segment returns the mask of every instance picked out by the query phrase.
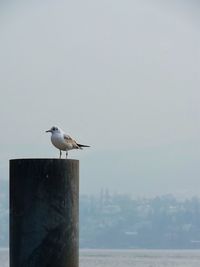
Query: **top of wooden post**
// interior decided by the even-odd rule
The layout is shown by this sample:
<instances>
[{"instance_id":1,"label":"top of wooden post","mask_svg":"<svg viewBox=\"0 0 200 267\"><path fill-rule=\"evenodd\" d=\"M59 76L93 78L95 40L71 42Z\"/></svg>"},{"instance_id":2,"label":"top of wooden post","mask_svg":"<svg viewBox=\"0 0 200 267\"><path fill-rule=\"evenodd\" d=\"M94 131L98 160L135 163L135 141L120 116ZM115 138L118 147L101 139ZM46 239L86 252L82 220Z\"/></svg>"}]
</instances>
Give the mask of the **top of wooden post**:
<instances>
[{"instance_id":1,"label":"top of wooden post","mask_svg":"<svg viewBox=\"0 0 200 267\"><path fill-rule=\"evenodd\" d=\"M58 158L13 158L15 159L10 159L10 161L61 161L74 162L78 162L80 161L76 159L72 159L60 158L62 159Z\"/></svg>"}]
</instances>

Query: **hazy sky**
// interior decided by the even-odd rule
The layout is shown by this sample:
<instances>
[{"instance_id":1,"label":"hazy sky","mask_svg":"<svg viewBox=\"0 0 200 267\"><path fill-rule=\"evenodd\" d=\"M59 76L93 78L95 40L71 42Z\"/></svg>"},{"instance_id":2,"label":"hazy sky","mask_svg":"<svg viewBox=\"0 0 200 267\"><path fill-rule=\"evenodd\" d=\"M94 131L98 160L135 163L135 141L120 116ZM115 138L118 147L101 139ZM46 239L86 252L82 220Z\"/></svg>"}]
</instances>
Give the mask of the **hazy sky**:
<instances>
[{"instance_id":1,"label":"hazy sky","mask_svg":"<svg viewBox=\"0 0 200 267\"><path fill-rule=\"evenodd\" d=\"M108 188L113 192L126 192L135 195L150 195L168 193L180 195L200 194L200 98L200 48L199 19L200 5L198 1L181 1L132 0L118 1L114 0L56 1L11 1L0 1L0 86L1 90L0 105L1 128L0 133L0 176L8 179L8 162L9 158L38 157L59 157L59 152L50 143L50 136L43 132L55 123L82 143L90 144L92 147L83 151L70 153L71 157L80 159L81 193L99 192L101 188Z\"/></svg>"}]
</instances>

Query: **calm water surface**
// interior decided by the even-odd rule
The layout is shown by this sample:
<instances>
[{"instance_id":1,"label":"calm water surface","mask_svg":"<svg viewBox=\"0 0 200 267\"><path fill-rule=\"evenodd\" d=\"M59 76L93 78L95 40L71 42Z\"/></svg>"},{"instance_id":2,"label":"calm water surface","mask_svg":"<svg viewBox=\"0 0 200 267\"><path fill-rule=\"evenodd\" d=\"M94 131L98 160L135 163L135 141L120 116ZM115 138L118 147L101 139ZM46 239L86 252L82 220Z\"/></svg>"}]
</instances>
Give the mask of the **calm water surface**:
<instances>
[{"instance_id":1,"label":"calm water surface","mask_svg":"<svg viewBox=\"0 0 200 267\"><path fill-rule=\"evenodd\" d=\"M188 267L196 267L200 266L200 250L139 250L80 250L80 267L127 267ZM4 249L5 250L0 250L0 267L9 267L8 258L8 250Z\"/></svg>"},{"instance_id":2,"label":"calm water surface","mask_svg":"<svg viewBox=\"0 0 200 267\"><path fill-rule=\"evenodd\" d=\"M193 251L189 250L172 250L174 251L168 250L82 250L80 254L80 267L124 267L185 267L196 267L200 266L200 250Z\"/></svg>"}]
</instances>

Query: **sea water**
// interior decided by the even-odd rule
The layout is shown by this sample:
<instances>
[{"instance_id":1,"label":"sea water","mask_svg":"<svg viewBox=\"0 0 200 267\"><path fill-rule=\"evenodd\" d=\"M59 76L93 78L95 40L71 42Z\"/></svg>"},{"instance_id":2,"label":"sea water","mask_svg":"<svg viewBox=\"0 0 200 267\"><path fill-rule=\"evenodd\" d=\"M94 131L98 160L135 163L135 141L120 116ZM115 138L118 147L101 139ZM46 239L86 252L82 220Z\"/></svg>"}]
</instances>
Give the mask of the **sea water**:
<instances>
[{"instance_id":1,"label":"sea water","mask_svg":"<svg viewBox=\"0 0 200 267\"><path fill-rule=\"evenodd\" d=\"M200 266L200 250L94 250L89 249L85 250L80 250L80 267L127 267L196 267ZM8 249L0 249L0 267L9 267L8 256Z\"/></svg>"},{"instance_id":2,"label":"sea water","mask_svg":"<svg viewBox=\"0 0 200 267\"><path fill-rule=\"evenodd\" d=\"M200 266L200 251L194 250L84 250L80 252L80 267L141 267L196 267Z\"/></svg>"}]
</instances>

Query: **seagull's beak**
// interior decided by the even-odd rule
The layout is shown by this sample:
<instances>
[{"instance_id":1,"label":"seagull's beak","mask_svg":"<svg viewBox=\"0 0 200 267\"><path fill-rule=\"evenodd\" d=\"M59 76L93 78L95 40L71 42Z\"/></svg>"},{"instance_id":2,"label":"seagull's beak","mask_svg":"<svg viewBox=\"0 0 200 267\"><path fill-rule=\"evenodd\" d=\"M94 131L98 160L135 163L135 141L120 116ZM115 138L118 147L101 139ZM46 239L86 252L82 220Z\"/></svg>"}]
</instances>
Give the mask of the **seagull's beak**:
<instances>
[{"instance_id":1,"label":"seagull's beak","mask_svg":"<svg viewBox=\"0 0 200 267\"><path fill-rule=\"evenodd\" d=\"M51 132L51 128L50 130L47 130L46 133Z\"/></svg>"}]
</instances>

